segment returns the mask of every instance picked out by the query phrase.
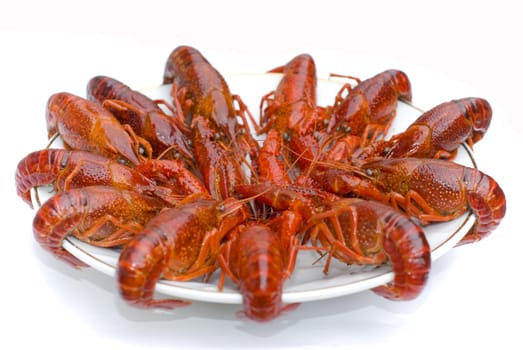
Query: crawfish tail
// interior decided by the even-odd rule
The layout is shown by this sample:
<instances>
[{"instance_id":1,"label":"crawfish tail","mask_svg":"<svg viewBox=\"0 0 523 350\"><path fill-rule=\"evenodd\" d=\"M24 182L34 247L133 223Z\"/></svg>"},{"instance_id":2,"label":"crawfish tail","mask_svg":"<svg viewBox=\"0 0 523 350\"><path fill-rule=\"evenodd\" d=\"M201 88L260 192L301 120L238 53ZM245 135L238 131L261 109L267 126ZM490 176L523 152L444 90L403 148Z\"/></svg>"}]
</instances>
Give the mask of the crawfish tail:
<instances>
[{"instance_id":1,"label":"crawfish tail","mask_svg":"<svg viewBox=\"0 0 523 350\"><path fill-rule=\"evenodd\" d=\"M388 299L397 300L409 300L413 299L419 295L424 287L428 278L431 264L431 254L430 247L425 237L423 230L406 216L398 212L391 212L383 218L385 225L383 229L385 233L383 241L383 246L392 266L394 274L394 280L389 284L377 287L373 289L374 292Z\"/></svg>"},{"instance_id":2,"label":"crawfish tail","mask_svg":"<svg viewBox=\"0 0 523 350\"><path fill-rule=\"evenodd\" d=\"M56 180L62 163L67 162L70 152L62 149L44 149L44 150L32 152L22 159L18 164L15 175L15 179L17 194L33 209L33 205L31 198L30 190L35 187L50 184Z\"/></svg>"},{"instance_id":3,"label":"crawfish tail","mask_svg":"<svg viewBox=\"0 0 523 350\"><path fill-rule=\"evenodd\" d=\"M155 286L167 264L168 257L167 253L168 249L165 242L165 238L157 227L152 228L148 224L148 228L126 245L120 256L118 264L117 275L120 293L121 297L128 303L138 307L158 307L173 308L177 306L183 306L188 304L187 302L177 301L173 301L172 304L160 304L167 301L153 301L153 297Z\"/></svg>"},{"instance_id":4,"label":"crawfish tail","mask_svg":"<svg viewBox=\"0 0 523 350\"><path fill-rule=\"evenodd\" d=\"M460 242L457 246L478 241L486 237L498 226L505 215L506 211L506 200L504 192L499 185L494 179L478 170L469 168L465 169L464 181L468 186L467 198L470 207L477 218L475 223Z\"/></svg>"},{"instance_id":5,"label":"crawfish tail","mask_svg":"<svg viewBox=\"0 0 523 350\"><path fill-rule=\"evenodd\" d=\"M33 230L35 239L44 249L49 251L58 258L66 262L74 267L83 267L88 266L72 255L62 247L62 242L67 235L78 226L81 221L86 204L86 195L82 192L78 192L74 191L54 196L44 203L37 212L33 221Z\"/></svg>"},{"instance_id":6,"label":"crawfish tail","mask_svg":"<svg viewBox=\"0 0 523 350\"><path fill-rule=\"evenodd\" d=\"M284 281L284 263L281 242L277 234L264 224L252 224L246 226L240 233L235 247L239 256L231 270L236 270L240 281L239 286L243 299L244 311L239 315L244 315L250 319L260 322L269 321L280 315L286 309L281 300Z\"/></svg>"},{"instance_id":7,"label":"crawfish tail","mask_svg":"<svg viewBox=\"0 0 523 350\"><path fill-rule=\"evenodd\" d=\"M150 220L140 233L123 248L118 261L117 276L121 296L128 303L139 308L163 308L170 309L190 304L188 302L172 299L154 300L153 295L155 286L160 277L170 275L169 279L181 277L191 269L198 260L204 239L211 230L217 226L217 201L195 197L174 208L166 209Z\"/></svg>"}]
</instances>

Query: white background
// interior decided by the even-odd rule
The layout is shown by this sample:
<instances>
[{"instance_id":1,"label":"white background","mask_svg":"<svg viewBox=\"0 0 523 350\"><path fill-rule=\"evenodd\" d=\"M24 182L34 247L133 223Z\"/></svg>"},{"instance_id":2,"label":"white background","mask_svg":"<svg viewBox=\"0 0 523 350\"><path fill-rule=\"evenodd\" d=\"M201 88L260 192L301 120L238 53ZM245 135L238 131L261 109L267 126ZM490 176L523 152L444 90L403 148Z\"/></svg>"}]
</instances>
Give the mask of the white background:
<instances>
[{"instance_id":1,"label":"white background","mask_svg":"<svg viewBox=\"0 0 523 350\"><path fill-rule=\"evenodd\" d=\"M377 1L298 1L294 2L272 1L125 1L117 2L92 0L88 2L56 1L34 1L0 2L0 78L2 169L2 250L0 256L0 319L4 325L0 334L0 348L21 347L94 349L99 348L127 349L188 348L317 348L325 346L368 349L467 346L521 347L520 317L523 310L519 286L522 239L517 215L521 209L518 166L523 132L521 86L523 57L521 50L523 27L516 2L502 1ZM474 151L481 169L495 178L507 193L508 214L498 229L483 242L454 249L435 263L427 289L413 302L389 302L369 292L323 301L306 303L293 312L270 324L245 323L234 318L235 306L198 303L167 315L132 309L119 300L113 279L90 270L74 271L43 252L33 240L31 224L34 213L15 195L14 174L17 162L28 153L46 145L45 104L51 94L62 90L84 95L86 81L96 74L112 75L132 86L148 86L160 83L165 59L172 49L182 43L198 47L222 73L261 72L281 64L301 52L312 53L322 73L333 71L350 74L352 67L342 65L345 57L369 58L369 62L390 62L390 67L432 74L413 76L414 102L427 109L444 100L472 95L486 97L493 105L494 115L490 130ZM434 81L421 80L429 75Z\"/></svg>"}]
</instances>

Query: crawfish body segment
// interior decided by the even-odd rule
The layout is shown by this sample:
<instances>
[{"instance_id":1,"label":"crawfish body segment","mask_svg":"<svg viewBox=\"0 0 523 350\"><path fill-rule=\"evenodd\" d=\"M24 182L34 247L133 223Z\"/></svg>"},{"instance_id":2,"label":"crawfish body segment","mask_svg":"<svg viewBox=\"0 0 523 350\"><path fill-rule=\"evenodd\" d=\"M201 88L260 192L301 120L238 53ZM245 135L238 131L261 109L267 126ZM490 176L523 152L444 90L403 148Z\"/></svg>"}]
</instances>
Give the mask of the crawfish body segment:
<instances>
[{"instance_id":1,"label":"crawfish body segment","mask_svg":"<svg viewBox=\"0 0 523 350\"><path fill-rule=\"evenodd\" d=\"M105 76L95 76L88 82L87 91L88 100L96 101L104 105L121 123L129 125L137 135L147 140L151 145L154 157L157 157L167 150L173 149L179 155L189 160L192 158L192 151L188 145L188 141L186 137L177 125L178 118L168 116L155 102L145 95L132 89L118 80Z\"/></svg>"},{"instance_id":2,"label":"crawfish body segment","mask_svg":"<svg viewBox=\"0 0 523 350\"><path fill-rule=\"evenodd\" d=\"M372 143L380 134L385 135L396 113L397 103L398 99L412 101L412 93L410 81L407 75L403 71L391 69L393 70L387 70L361 82L351 89L345 98L336 104L332 109L329 125L326 132L340 131L352 134L350 135L362 136L364 144L369 138Z\"/></svg>"},{"instance_id":3,"label":"crawfish body segment","mask_svg":"<svg viewBox=\"0 0 523 350\"><path fill-rule=\"evenodd\" d=\"M56 93L49 98L47 106L47 124L49 138L58 132L65 144L72 149L88 151L135 165L139 164L141 156L140 152L142 148L136 136L124 128L111 113L106 110L99 104L68 93ZM145 150L151 146L144 146Z\"/></svg>"},{"instance_id":4,"label":"crawfish body segment","mask_svg":"<svg viewBox=\"0 0 523 350\"><path fill-rule=\"evenodd\" d=\"M136 168L136 170L150 179L160 186L167 188L176 195L186 195L199 194L197 193L208 195L208 191L204 184L187 166L185 161L178 159L145 159Z\"/></svg>"},{"instance_id":5,"label":"crawfish body segment","mask_svg":"<svg viewBox=\"0 0 523 350\"><path fill-rule=\"evenodd\" d=\"M84 264L73 256L62 247L62 242L65 237L70 234L81 240L91 244L106 247L122 245L130 240L141 228L147 221L153 217L164 207L164 203L158 199L141 195L133 191L121 190L108 186L92 186L83 188L73 189L53 196L39 208L33 222L33 229L36 240L44 249L49 251L57 257L74 266L84 266Z\"/></svg>"},{"instance_id":6,"label":"crawfish body segment","mask_svg":"<svg viewBox=\"0 0 523 350\"><path fill-rule=\"evenodd\" d=\"M403 158L407 157L430 158L454 158L457 152L457 148L464 142L471 146L480 140L489 127L492 115L492 110L488 101L480 98L464 98L443 103L422 114L418 119L411 124L407 130L397 135L393 135L390 139L377 144L375 155L387 158Z\"/></svg>"}]
</instances>

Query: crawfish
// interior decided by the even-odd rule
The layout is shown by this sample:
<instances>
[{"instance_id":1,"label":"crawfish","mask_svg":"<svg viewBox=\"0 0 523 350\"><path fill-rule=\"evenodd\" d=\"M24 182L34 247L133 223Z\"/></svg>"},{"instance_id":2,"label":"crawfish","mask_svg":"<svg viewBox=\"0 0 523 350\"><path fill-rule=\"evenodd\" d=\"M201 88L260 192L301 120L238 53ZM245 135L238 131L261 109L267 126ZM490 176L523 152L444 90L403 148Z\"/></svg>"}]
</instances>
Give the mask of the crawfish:
<instances>
[{"instance_id":1,"label":"crawfish","mask_svg":"<svg viewBox=\"0 0 523 350\"><path fill-rule=\"evenodd\" d=\"M477 169L440 159L399 158L378 160L365 163L360 167L367 175L356 175L340 169L329 169L317 174L316 179L321 182L325 187L338 194L355 194L362 197L388 203L397 208L418 219L423 225L431 222L446 221L454 219L465 213L469 209L476 215L476 222L460 242L460 244L471 243L485 237L498 226L505 214L506 208L506 199L503 191L495 180Z\"/></svg>"},{"instance_id":2,"label":"crawfish","mask_svg":"<svg viewBox=\"0 0 523 350\"><path fill-rule=\"evenodd\" d=\"M490 124L492 113L491 105L484 99L471 97L442 103L424 113L411 124L406 131L392 136L389 140L383 140L366 148L362 149L356 157L361 162L373 157L396 158L414 157L423 158L433 158L452 159L456 157L458 145L466 143L472 148L473 144L482 139Z\"/></svg>"},{"instance_id":3,"label":"crawfish","mask_svg":"<svg viewBox=\"0 0 523 350\"><path fill-rule=\"evenodd\" d=\"M227 146L237 151L241 155L248 153L252 161L258 158L259 146L252 136L248 124L248 119L253 120L252 116L246 106L237 95L232 95L224 78L197 49L189 46L179 46L173 50L169 56L165 66L163 84L173 83L173 89L172 93L175 104L181 100L180 104L186 111L186 124L191 125L192 118L197 115L207 118L213 121L217 127L216 132ZM239 110L235 109L234 102L238 103ZM237 116L242 120L242 124L238 123Z\"/></svg>"},{"instance_id":4,"label":"crawfish","mask_svg":"<svg viewBox=\"0 0 523 350\"><path fill-rule=\"evenodd\" d=\"M137 135L147 140L150 144L153 152L152 156L157 157L174 149L174 158L182 157L187 161L192 160L192 152L188 144L189 142L187 138L182 131L183 129L187 134L187 128L180 117L172 117L164 113L157 103L145 95L137 91L133 90L128 86L117 80L106 76L96 76L89 80L87 87L87 96L88 100L99 102L119 120L123 124L128 124Z\"/></svg>"},{"instance_id":5,"label":"crawfish","mask_svg":"<svg viewBox=\"0 0 523 350\"><path fill-rule=\"evenodd\" d=\"M299 159L298 165L306 167L319 151L319 144L313 133L321 127L324 110L316 105L316 86L317 82L315 61L309 54L302 54L295 57L284 66L276 68L270 71L284 74L275 90L262 97L260 108L260 128L256 131L259 134L267 131L271 128L277 130L288 144L292 154Z\"/></svg>"},{"instance_id":6,"label":"crawfish","mask_svg":"<svg viewBox=\"0 0 523 350\"><path fill-rule=\"evenodd\" d=\"M133 190L143 194L153 195L163 199L169 203L173 202L172 193L169 189L157 186L154 182L139 172L131 168L103 156L88 152L59 149L45 149L38 151L32 152L22 159L18 164L15 176L16 187L18 195L33 208L30 192L31 188L44 185L53 184L55 191L62 192L70 189L96 185L103 185L110 186L120 189Z\"/></svg>"},{"instance_id":7,"label":"crawfish","mask_svg":"<svg viewBox=\"0 0 523 350\"><path fill-rule=\"evenodd\" d=\"M359 136L363 145L372 144L378 137L386 134L396 113L398 98L407 101L412 101L411 85L407 75L399 70L391 69L380 73L368 79L361 81L353 88L344 85L337 97L334 106L329 107L327 113L331 116L326 130L328 134L335 132ZM350 90L345 98L341 98L341 92L346 89Z\"/></svg>"},{"instance_id":8,"label":"crawfish","mask_svg":"<svg viewBox=\"0 0 523 350\"><path fill-rule=\"evenodd\" d=\"M154 300L153 295L156 282L162 277L171 280L188 280L211 273L217 268L216 261L224 236L232 229L246 220L249 214L243 203L231 198L221 202L198 194L187 198L175 207L164 210L151 220L147 224L139 234L125 246L120 255L117 270L117 278L121 295L128 303L141 308L152 308L156 307L169 309L188 304L177 299Z\"/></svg>"},{"instance_id":9,"label":"crawfish","mask_svg":"<svg viewBox=\"0 0 523 350\"><path fill-rule=\"evenodd\" d=\"M397 207L402 208L407 214L415 216L423 222L438 221L444 221L460 216L469 208L477 217L475 224L468 232L459 244L471 243L482 239L497 227L504 216L506 211L506 199L503 191L495 180L477 169L442 160L428 159L405 158L396 160L392 159L365 164L363 168L382 189L390 192L390 202Z\"/></svg>"},{"instance_id":10,"label":"crawfish","mask_svg":"<svg viewBox=\"0 0 523 350\"><path fill-rule=\"evenodd\" d=\"M154 217L165 206L164 202L156 198L143 195L136 192L107 186L92 186L83 188L72 189L55 195L45 202L38 210L33 222L33 229L36 241L45 249L49 251L57 257L75 267L81 267L86 265L62 247L62 242L65 237L70 234L81 240L94 245L105 247L111 247L125 244L140 231L144 224Z\"/></svg>"},{"instance_id":11,"label":"crawfish","mask_svg":"<svg viewBox=\"0 0 523 350\"><path fill-rule=\"evenodd\" d=\"M378 202L354 198L345 198L330 204L328 209L311 217L308 224L310 239L315 246L319 241L323 247L328 248L329 254L324 270L326 274L330 265L330 259L334 257L348 264L377 264L390 263L394 274L394 280L389 284L372 289L376 293L389 299L398 300L409 300L417 297L425 285L429 274L431 263L431 251L423 230L405 214L387 205Z\"/></svg>"},{"instance_id":12,"label":"crawfish","mask_svg":"<svg viewBox=\"0 0 523 350\"><path fill-rule=\"evenodd\" d=\"M240 318L244 316L255 321L262 322L270 321L285 312L296 308L298 304L283 305L282 300L283 283L292 272L296 258L294 246L286 246L277 232L268 225L260 222L250 222L237 228L224 246L219 257L219 264L222 269L222 273L218 287L220 291L223 286L225 275L229 276L233 282L237 284L243 297L243 311L238 314Z\"/></svg>"},{"instance_id":13,"label":"crawfish","mask_svg":"<svg viewBox=\"0 0 523 350\"><path fill-rule=\"evenodd\" d=\"M151 147L148 142L135 135L130 127L126 127L119 123L113 115L99 104L66 92L53 94L48 100L46 118L49 138L58 133L62 138L66 146L73 149L94 152L128 164L138 165L144 153L151 155Z\"/></svg>"}]
</instances>

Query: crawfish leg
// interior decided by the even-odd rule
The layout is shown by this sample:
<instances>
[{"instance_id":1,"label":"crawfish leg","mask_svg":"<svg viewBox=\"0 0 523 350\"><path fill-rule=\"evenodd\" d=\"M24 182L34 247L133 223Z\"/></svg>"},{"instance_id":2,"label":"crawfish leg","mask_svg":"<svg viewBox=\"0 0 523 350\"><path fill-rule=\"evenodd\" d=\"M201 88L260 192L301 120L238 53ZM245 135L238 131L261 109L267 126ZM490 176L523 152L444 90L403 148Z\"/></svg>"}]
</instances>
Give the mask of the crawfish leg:
<instances>
[{"instance_id":1,"label":"crawfish leg","mask_svg":"<svg viewBox=\"0 0 523 350\"><path fill-rule=\"evenodd\" d=\"M260 104L260 119L259 123L253 123L255 130L258 135L265 133L273 126L274 120L270 120L267 116L273 113L268 111L275 110L276 101L274 99L275 91L272 91L262 96ZM263 107L265 104L267 109L266 109L264 114Z\"/></svg>"},{"instance_id":2,"label":"crawfish leg","mask_svg":"<svg viewBox=\"0 0 523 350\"><path fill-rule=\"evenodd\" d=\"M212 274L218 267L214 264L209 264L205 262L212 256L213 252L219 251L219 246L220 242L216 240L216 232L210 230L205 236L201 244L201 248L199 254L197 258L191 266L195 266L199 267L190 269L186 272L181 275L172 273L168 270L163 272L164 277L171 280L182 281L187 281L199 277L203 275ZM210 276L206 277L209 278Z\"/></svg>"},{"instance_id":3,"label":"crawfish leg","mask_svg":"<svg viewBox=\"0 0 523 350\"><path fill-rule=\"evenodd\" d=\"M464 210L456 212L450 215L442 215L432 208L419 193L410 190L405 197L397 193L391 194L390 199L391 204L395 209L402 210L408 215L415 217L424 225L428 224L430 222L441 222L453 220L463 214Z\"/></svg>"},{"instance_id":4,"label":"crawfish leg","mask_svg":"<svg viewBox=\"0 0 523 350\"><path fill-rule=\"evenodd\" d=\"M331 246L329 250L328 256L323 270L324 274L328 274L328 271L330 267L330 263L332 259L335 255L343 255L342 260L348 264L353 262L365 264L371 264L375 263L375 259L360 254L352 249L346 245L341 232L337 232L335 236L340 236L340 238L336 239L325 223L320 223L312 230L316 231L311 234L311 239L319 234L324 235L324 237Z\"/></svg>"},{"instance_id":5,"label":"crawfish leg","mask_svg":"<svg viewBox=\"0 0 523 350\"><path fill-rule=\"evenodd\" d=\"M219 254L217 258L217 263L221 270L220 278L218 284L218 289L220 292L223 288L225 281L225 277L228 276L235 285L239 285L240 281L234 274L231 270L229 266L230 257L231 253L231 248L237 238L237 235L241 226L239 226L231 233L231 237L225 244L221 249Z\"/></svg>"},{"instance_id":6,"label":"crawfish leg","mask_svg":"<svg viewBox=\"0 0 523 350\"><path fill-rule=\"evenodd\" d=\"M395 113L393 113L388 121L384 124L368 124L365 128L361 137L362 142L362 146L370 145L376 142L379 137L384 137L387 133L391 125L395 115Z\"/></svg>"},{"instance_id":7,"label":"crawfish leg","mask_svg":"<svg viewBox=\"0 0 523 350\"><path fill-rule=\"evenodd\" d=\"M344 99L345 98L344 96L350 93L353 87L352 86L350 83L345 83L340 89L337 94L335 98L335 101L333 106L334 108L340 104ZM331 76L337 77L337 75L335 75L331 74Z\"/></svg>"},{"instance_id":8,"label":"crawfish leg","mask_svg":"<svg viewBox=\"0 0 523 350\"><path fill-rule=\"evenodd\" d=\"M232 95L233 101L236 101L239 107L239 109L235 111L242 121L243 125L245 129L242 135L240 135L242 142L246 145L243 145L239 148L245 148L250 157L253 164L254 169L257 169L258 167L256 163L260 152L260 147L258 143L252 136L251 130L248 121L249 120L255 128L257 124L254 118L250 112L248 108L238 95Z\"/></svg>"},{"instance_id":9,"label":"crawfish leg","mask_svg":"<svg viewBox=\"0 0 523 350\"><path fill-rule=\"evenodd\" d=\"M101 247L113 247L122 245L128 242L132 237L140 232L143 226L137 223L133 224L123 224L115 217L108 215L107 217L101 218L89 229L80 234L75 234L75 237L87 243ZM98 232L102 232L107 226L115 228L112 233L100 239L96 237Z\"/></svg>"}]
</instances>

